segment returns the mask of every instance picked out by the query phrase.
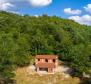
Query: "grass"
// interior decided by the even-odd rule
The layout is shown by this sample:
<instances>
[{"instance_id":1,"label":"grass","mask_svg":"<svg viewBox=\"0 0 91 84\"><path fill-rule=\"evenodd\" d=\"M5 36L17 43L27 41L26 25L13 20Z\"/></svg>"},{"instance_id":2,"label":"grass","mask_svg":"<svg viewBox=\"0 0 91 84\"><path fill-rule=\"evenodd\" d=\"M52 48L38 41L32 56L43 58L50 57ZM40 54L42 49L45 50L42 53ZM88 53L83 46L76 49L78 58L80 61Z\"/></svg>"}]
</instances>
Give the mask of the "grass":
<instances>
[{"instance_id":1,"label":"grass","mask_svg":"<svg viewBox=\"0 0 91 84\"><path fill-rule=\"evenodd\" d=\"M79 84L80 82L79 78L73 77L75 78L70 77L68 78L64 78L62 74L59 73L53 74L42 75L34 74L32 75L27 72L27 67L23 67L25 68L20 68L16 70L16 74L15 81L16 79L16 84Z\"/></svg>"}]
</instances>

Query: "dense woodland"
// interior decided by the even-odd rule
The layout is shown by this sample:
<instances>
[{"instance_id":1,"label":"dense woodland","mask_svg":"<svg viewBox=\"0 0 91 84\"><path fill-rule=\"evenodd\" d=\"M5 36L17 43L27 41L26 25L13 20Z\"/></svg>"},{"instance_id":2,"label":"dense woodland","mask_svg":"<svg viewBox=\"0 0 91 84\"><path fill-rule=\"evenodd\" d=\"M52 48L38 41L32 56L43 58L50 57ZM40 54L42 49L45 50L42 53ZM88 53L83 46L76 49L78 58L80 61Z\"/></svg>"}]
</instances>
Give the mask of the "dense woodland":
<instances>
[{"instance_id":1,"label":"dense woodland","mask_svg":"<svg viewBox=\"0 0 91 84\"><path fill-rule=\"evenodd\" d=\"M52 16L50 17L46 15L41 16L37 17L26 15L23 16L15 14L5 12L1 11L3 12L0 12L0 78L4 78L6 79L14 77L14 70L18 67L22 67L28 65L31 60L31 57L36 55L37 54L55 54L59 56L59 60L61 60L65 62L67 62L68 66L72 67L74 69L74 73L73 75L82 77L83 72L84 72L88 73L91 68L91 26L81 25L71 20L59 18L60 17Z\"/></svg>"}]
</instances>

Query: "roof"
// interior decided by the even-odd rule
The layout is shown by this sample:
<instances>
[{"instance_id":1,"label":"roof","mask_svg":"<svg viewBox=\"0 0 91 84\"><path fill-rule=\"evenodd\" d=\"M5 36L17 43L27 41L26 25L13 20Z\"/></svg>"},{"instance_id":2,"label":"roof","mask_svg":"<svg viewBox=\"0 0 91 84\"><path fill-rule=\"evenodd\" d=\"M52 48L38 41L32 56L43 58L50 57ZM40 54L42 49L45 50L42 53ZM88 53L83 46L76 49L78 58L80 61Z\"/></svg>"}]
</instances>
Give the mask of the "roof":
<instances>
[{"instance_id":1,"label":"roof","mask_svg":"<svg viewBox=\"0 0 91 84\"><path fill-rule=\"evenodd\" d=\"M38 58L49 59L55 59L59 57L56 55L36 55L36 57L34 58L40 59Z\"/></svg>"},{"instance_id":2,"label":"roof","mask_svg":"<svg viewBox=\"0 0 91 84\"><path fill-rule=\"evenodd\" d=\"M45 68L55 68L55 64L53 63L46 63L40 62L35 65L36 67Z\"/></svg>"}]
</instances>

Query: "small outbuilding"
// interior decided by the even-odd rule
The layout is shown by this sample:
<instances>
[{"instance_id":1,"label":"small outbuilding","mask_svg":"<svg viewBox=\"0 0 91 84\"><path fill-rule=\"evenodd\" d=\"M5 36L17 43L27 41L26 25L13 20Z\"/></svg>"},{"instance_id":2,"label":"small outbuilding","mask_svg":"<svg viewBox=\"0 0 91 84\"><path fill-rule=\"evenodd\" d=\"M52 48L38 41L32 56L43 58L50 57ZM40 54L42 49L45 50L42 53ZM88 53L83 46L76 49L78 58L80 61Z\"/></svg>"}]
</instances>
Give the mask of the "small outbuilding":
<instances>
[{"instance_id":1,"label":"small outbuilding","mask_svg":"<svg viewBox=\"0 0 91 84\"><path fill-rule=\"evenodd\" d=\"M56 55L36 55L35 59L35 63L36 71L46 71L50 73L54 72L54 70L58 65L58 56Z\"/></svg>"}]
</instances>

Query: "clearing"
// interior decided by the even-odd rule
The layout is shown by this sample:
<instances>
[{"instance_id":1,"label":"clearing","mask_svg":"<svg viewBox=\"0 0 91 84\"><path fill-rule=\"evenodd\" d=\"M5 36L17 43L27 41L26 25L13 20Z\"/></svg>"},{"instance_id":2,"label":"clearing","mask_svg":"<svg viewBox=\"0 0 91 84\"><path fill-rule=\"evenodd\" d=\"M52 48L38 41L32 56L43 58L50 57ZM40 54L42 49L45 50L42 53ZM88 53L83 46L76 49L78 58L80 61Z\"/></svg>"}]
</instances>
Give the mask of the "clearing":
<instances>
[{"instance_id":1,"label":"clearing","mask_svg":"<svg viewBox=\"0 0 91 84\"><path fill-rule=\"evenodd\" d=\"M16 75L15 80L16 80L16 84L79 84L80 83L80 79L76 77L72 78L71 76L66 73L66 74L62 72L68 69L66 67L65 70L63 66L59 67L58 68L57 70L59 71L54 74L40 74L35 72L34 70L34 66L30 65L32 66L22 68L18 68L16 71Z\"/></svg>"}]
</instances>

